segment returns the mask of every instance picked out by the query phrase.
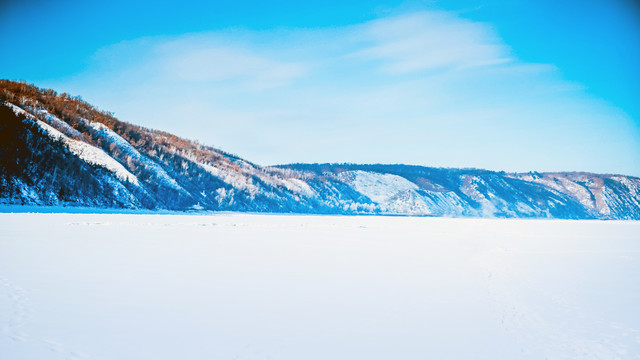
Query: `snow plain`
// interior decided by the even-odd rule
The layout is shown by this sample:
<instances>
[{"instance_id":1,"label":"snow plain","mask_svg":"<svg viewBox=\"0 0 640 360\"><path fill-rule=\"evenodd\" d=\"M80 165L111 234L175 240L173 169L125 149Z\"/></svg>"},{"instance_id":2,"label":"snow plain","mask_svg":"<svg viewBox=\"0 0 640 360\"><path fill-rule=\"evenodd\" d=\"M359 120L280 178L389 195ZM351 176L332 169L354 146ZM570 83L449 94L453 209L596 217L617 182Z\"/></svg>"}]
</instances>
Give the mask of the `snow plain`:
<instances>
[{"instance_id":1,"label":"snow plain","mask_svg":"<svg viewBox=\"0 0 640 360\"><path fill-rule=\"evenodd\" d=\"M208 216L184 215L77 214L0 214L0 359L368 359L639 359L640 351L640 222L461 219L406 217L358 217L225 214Z\"/></svg>"}]
</instances>

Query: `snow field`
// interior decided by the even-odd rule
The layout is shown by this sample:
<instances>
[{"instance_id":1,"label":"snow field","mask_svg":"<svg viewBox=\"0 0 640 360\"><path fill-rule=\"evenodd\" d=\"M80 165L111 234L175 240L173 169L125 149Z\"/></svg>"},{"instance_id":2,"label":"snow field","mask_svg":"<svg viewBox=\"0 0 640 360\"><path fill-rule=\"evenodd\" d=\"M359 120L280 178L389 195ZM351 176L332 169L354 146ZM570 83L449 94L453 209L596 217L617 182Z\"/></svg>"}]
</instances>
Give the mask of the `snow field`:
<instances>
[{"instance_id":1,"label":"snow field","mask_svg":"<svg viewBox=\"0 0 640 360\"><path fill-rule=\"evenodd\" d=\"M640 222L458 219L437 218L304 216L224 214L211 216L94 214L0 214L0 359L546 359L640 359L640 285Z\"/></svg>"}]
</instances>

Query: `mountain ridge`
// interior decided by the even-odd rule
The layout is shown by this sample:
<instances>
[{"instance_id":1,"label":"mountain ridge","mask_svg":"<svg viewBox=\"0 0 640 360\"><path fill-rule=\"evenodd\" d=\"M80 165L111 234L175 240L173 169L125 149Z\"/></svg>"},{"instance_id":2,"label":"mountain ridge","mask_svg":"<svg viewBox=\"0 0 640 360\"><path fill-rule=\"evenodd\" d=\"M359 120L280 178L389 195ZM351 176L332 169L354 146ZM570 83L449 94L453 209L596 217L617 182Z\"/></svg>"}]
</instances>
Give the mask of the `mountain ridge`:
<instances>
[{"instance_id":1,"label":"mountain ridge","mask_svg":"<svg viewBox=\"0 0 640 360\"><path fill-rule=\"evenodd\" d=\"M236 155L164 132L120 121L109 112L97 109L81 99L21 82L0 80L0 203L6 204L83 206L134 209L198 210L328 214L391 214L447 216L595 219L640 219L640 178L616 174L597 174L586 172L539 172L517 173L476 169L440 168L398 164L297 164L259 166Z\"/></svg>"}]
</instances>

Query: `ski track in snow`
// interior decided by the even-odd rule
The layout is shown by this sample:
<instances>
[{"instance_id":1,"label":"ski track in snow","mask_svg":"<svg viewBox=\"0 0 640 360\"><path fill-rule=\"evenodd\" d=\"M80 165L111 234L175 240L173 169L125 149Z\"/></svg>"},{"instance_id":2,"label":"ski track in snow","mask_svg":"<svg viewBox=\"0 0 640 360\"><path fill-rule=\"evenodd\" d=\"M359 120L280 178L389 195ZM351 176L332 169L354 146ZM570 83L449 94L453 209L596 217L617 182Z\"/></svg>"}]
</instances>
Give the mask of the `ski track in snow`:
<instances>
[{"instance_id":1,"label":"ski track in snow","mask_svg":"<svg viewBox=\"0 0 640 360\"><path fill-rule=\"evenodd\" d=\"M9 315L6 319L2 319L6 322L2 327L2 331L4 335L9 337L11 340L23 342L27 341L28 337L23 328L26 320L31 314L30 308L28 305L28 299L26 295L27 291L21 287L13 285L9 280L3 277L0 277L0 285L9 300Z\"/></svg>"},{"instance_id":2,"label":"ski track in snow","mask_svg":"<svg viewBox=\"0 0 640 360\"><path fill-rule=\"evenodd\" d=\"M603 342L598 342L580 335L580 329L566 329L556 323L547 315L541 314L529 305L526 300L520 297L511 290L505 278L508 268L500 268L500 257L508 255L509 250L504 248L494 249L492 257L487 257L481 262L486 274L486 288L491 298L502 310L500 321L505 331L515 336L522 345L520 351L525 355L530 355L531 348L541 350L545 359L599 359L603 360L612 359L640 359L640 354L629 354L626 346L615 341L613 336L607 336ZM551 298L554 306L567 314L573 311L568 300L562 297ZM639 334L639 330L632 328L626 328L624 334ZM613 329L623 328L620 324L613 322L608 325ZM640 337L636 336L636 343L640 343Z\"/></svg>"},{"instance_id":3,"label":"ski track in snow","mask_svg":"<svg viewBox=\"0 0 640 360\"><path fill-rule=\"evenodd\" d=\"M87 355L81 352L73 351L68 349L62 344L56 341L45 338L34 337L26 330L29 326L30 321L35 316L29 294L36 290L26 289L13 283L5 277L0 277L0 297L3 293L9 300L9 307L8 311L4 313L0 311L0 318L4 323L2 326L2 334L7 338L13 342L24 344L26 346L34 346L38 348L43 348L52 353L45 358L50 359L81 360L86 359ZM0 355L2 355L2 350L0 350Z\"/></svg>"}]
</instances>

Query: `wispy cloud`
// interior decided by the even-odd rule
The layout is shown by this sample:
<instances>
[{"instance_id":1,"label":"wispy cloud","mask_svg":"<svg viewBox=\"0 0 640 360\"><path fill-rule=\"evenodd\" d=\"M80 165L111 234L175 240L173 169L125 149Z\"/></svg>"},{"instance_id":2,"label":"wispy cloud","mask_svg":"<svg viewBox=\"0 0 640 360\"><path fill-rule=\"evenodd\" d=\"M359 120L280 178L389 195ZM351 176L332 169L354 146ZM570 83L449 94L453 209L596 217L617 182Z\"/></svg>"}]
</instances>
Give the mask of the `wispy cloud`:
<instances>
[{"instance_id":1,"label":"wispy cloud","mask_svg":"<svg viewBox=\"0 0 640 360\"><path fill-rule=\"evenodd\" d=\"M422 12L396 18L379 20L366 24L358 29L363 40L371 44L367 48L357 51L352 55L365 59L380 60L385 62L382 68L391 73L404 73L429 70L444 70L501 64L511 61L508 48L503 45L487 25L461 20L448 13L440 12Z\"/></svg>"},{"instance_id":2,"label":"wispy cloud","mask_svg":"<svg viewBox=\"0 0 640 360\"><path fill-rule=\"evenodd\" d=\"M610 158L629 164L640 164L640 135L625 114L588 95L580 85L565 81L553 64L531 64L518 59L488 24L470 21L451 13L427 11L380 19L361 24L327 29L290 29L267 31L232 30L179 36L141 39L102 49L87 70L73 78L49 85L79 94L103 107L114 111L124 120L175 132L237 153L259 163L268 164L299 161L401 162L443 166L468 166L512 170L597 170L594 164L607 164Z\"/></svg>"},{"instance_id":3,"label":"wispy cloud","mask_svg":"<svg viewBox=\"0 0 640 360\"><path fill-rule=\"evenodd\" d=\"M177 82L207 82L238 81L251 88L263 89L288 85L305 74L307 70L304 64L274 60L254 53L250 49L227 46L203 46L192 41L175 41L160 46L161 70L170 78Z\"/></svg>"}]
</instances>

